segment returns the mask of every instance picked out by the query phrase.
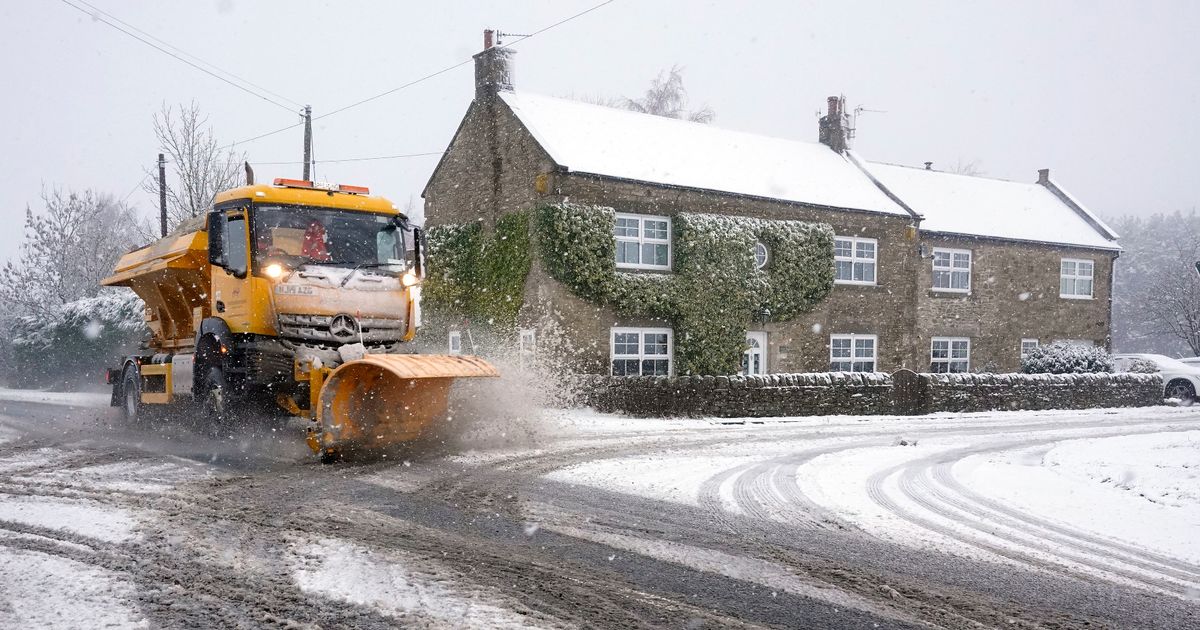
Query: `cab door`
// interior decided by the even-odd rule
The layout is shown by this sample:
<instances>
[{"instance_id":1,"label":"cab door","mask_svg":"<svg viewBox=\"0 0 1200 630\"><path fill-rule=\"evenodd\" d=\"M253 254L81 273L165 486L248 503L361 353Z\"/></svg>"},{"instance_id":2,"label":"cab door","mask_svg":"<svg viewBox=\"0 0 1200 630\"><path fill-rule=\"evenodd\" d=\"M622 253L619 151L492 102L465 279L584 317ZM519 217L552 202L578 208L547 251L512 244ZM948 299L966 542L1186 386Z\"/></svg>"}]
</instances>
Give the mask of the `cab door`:
<instances>
[{"instance_id":1,"label":"cab door","mask_svg":"<svg viewBox=\"0 0 1200 630\"><path fill-rule=\"evenodd\" d=\"M215 211L209 217L210 262L212 266L212 312L227 323L232 332L247 332L251 327L251 290L249 230L247 211L243 208Z\"/></svg>"}]
</instances>

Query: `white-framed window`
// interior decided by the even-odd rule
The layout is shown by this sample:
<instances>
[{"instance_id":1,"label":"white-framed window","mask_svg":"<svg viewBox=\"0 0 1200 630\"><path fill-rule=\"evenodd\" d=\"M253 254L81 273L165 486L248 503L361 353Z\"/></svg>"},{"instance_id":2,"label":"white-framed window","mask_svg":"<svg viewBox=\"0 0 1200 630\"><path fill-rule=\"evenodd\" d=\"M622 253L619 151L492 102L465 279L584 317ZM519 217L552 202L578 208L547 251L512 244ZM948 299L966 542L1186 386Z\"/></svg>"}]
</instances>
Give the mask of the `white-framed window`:
<instances>
[{"instance_id":1,"label":"white-framed window","mask_svg":"<svg viewBox=\"0 0 1200 630\"><path fill-rule=\"evenodd\" d=\"M933 252L932 265L933 275L932 288L936 291L943 291L969 293L971 285L971 262L972 254L971 250L934 248Z\"/></svg>"},{"instance_id":2,"label":"white-framed window","mask_svg":"<svg viewBox=\"0 0 1200 630\"><path fill-rule=\"evenodd\" d=\"M878 245L876 239L835 236L834 248L835 276L835 284L857 284L872 285L876 284L877 258Z\"/></svg>"},{"instance_id":3,"label":"white-framed window","mask_svg":"<svg viewBox=\"0 0 1200 630\"><path fill-rule=\"evenodd\" d=\"M448 354L457 355L462 353L462 342L461 331L455 330L451 330L448 334Z\"/></svg>"},{"instance_id":4,"label":"white-framed window","mask_svg":"<svg viewBox=\"0 0 1200 630\"><path fill-rule=\"evenodd\" d=\"M670 217L630 214L617 214L615 218L614 235L616 242L616 264L617 268L632 269L670 270L671 265L671 221Z\"/></svg>"},{"instance_id":5,"label":"white-framed window","mask_svg":"<svg viewBox=\"0 0 1200 630\"><path fill-rule=\"evenodd\" d=\"M936 373L964 373L970 370L970 338L934 337L931 343L931 354L930 371Z\"/></svg>"},{"instance_id":6,"label":"white-framed window","mask_svg":"<svg viewBox=\"0 0 1200 630\"><path fill-rule=\"evenodd\" d=\"M848 334L835 334L830 336L830 371L837 372L875 372L877 368L877 351L878 339L877 335Z\"/></svg>"},{"instance_id":7,"label":"white-framed window","mask_svg":"<svg viewBox=\"0 0 1200 630\"><path fill-rule=\"evenodd\" d=\"M1031 351L1039 346L1039 340L1032 338L1022 338L1020 344L1020 354L1021 358L1025 358Z\"/></svg>"},{"instance_id":8,"label":"white-framed window","mask_svg":"<svg viewBox=\"0 0 1200 630\"><path fill-rule=\"evenodd\" d=\"M671 375L673 364L673 331L667 328L612 328L610 334L610 373L615 376L662 375Z\"/></svg>"},{"instance_id":9,"label":"white-framed window","mask_svg":"<svg viewBox=\"0 0 1200 630\"><path fill-rule=\"evenodd\" d=\"M1091 299L1093 296L1094 260L1062 258L1060 265L1060 297L1074 299Z\"/></svg>"},{"instance_id":10,"label":"white-framed window","mask_svg":"<svg viewBox=\"0 0 1200 630\"><path fill-rule=\"evenodd\" d=\"M757 241L754 246L754 250L753 250L756 269L763 269L767 264L769 257L769 253L765 244L760 241Z\"/></svg>"}]
</instances>

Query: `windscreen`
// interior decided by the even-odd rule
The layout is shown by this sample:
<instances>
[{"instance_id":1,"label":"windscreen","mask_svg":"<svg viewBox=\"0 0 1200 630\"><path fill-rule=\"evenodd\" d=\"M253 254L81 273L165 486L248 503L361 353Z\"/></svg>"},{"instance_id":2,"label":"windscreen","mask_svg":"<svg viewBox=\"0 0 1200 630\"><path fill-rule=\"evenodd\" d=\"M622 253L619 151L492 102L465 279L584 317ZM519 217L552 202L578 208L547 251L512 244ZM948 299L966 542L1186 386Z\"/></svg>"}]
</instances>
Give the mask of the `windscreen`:
<instances>
[{"instance_id":1,"label":"windscreen","mask_svg":"<svg viewBox=\"0 0 1200 630\"><path fill-rule=\"evenodd\" d=\"M412 255L412 239L396 226L391 215L301 206L276 206L264 205L254 207L253 216L255 259L260 262L269 259L278 261L293 267L308 264L343 266L376 265L385 266L396 265L390 270L403 269Z\"/></svg>"}]
</instances>

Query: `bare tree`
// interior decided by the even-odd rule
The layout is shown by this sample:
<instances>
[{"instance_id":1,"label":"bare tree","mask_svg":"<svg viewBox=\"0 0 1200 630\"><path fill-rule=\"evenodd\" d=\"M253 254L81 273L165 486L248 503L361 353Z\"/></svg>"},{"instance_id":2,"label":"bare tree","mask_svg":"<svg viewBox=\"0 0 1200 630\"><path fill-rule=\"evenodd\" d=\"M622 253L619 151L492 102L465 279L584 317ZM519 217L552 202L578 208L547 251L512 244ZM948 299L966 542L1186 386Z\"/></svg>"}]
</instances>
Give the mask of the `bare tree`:
<instances>
[{"instance_id":1,"label":"bare tree","mask_svg":"<svg viewBox=\"0 0 1200 630\"><path fill-rule=\"evenodd\" d=\"M137 240L138 217L130 207L108 195L88 190L82 193L66 192L56 189L51 192L43 192L44 212L36 213L26 207L25 238L17 261L8 261L0 271L0 301L6 305L7 315L50 316L59 306L78 299L96 295L100 289L99 282L110 273L120 255L133 247Z\"/></svg>"},{"instance_id":2,"label":"bare tree","mask_svg":"<svg viewBox=\"0 0 1200 630\"><path fill-rule=\"evenodd\" d=\"M948 172L958 174L970 176L981 176L986 173L982 169L982 162L977 159L966 161L960 157L953 166L948 169Z\"/></svg>"},{"instance_id":3,"label":"bare tree","mask_svg":"<svg viewBox=\"0 0 1200 630\"><path fill-rule=\"evenodd\" d=\"M197 104L194 102L176 107L163 105L161 111L153 117L154 132L163 151L167 156L171 174L167 192L168 228L172 229L183 220L204 213L210 208L217 193L237 185L240 181L245 156L219 144L206 116L202 114ZM158 194L157 169L147 169L148 176L143 188L154 195Z\"/></svg>"},{"instance_id":4,"label":"bare tree","mask_svg":"<svg viewBox=\"0 0 1200 630\"><path fill-rule=\"evenodd\" d=\"M1113 303L1113 327L1114 343L1119 350L1180 354L1186 346L1192 354L1200 356L1200 280L1193 266L1200 256L1200 216L1192 211L1155 215L1145 218L1127 216L1114 221L1114 227L1122 236L1121 243L1124 251L1117 264Z\"/></svg>"},{"instance_id":5,"label":"bare tree","mask_svg":"<svg viewBox=\"0 0 1200 630\"><path fill-rule=\"evenodd\" d=\"M715 114L706 104L698 109L689 111L687 91L683 85L682 68L676 65L661 73L652 81L650 87L641 98L633 99L625 98L622 104L625 108L633 111L671 118L681 119L708 124L715 118Z\"/></svg>"}]
</instances>

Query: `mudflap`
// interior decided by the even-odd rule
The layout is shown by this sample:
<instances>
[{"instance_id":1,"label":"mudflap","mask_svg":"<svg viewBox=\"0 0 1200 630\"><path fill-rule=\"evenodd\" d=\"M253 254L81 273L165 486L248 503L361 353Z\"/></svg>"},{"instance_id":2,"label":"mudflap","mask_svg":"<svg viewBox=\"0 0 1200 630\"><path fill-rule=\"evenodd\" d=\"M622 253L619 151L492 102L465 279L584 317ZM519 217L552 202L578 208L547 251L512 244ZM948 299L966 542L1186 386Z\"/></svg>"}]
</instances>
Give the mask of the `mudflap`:
<instances>
[{"instance_id":1,"label":"mudflap","mask_svg":"<svg viewBox=\"0 0 1200 630\"><path fill-rule=\"evenodd\" d=\"M343 364L328 374L320 391L316 421L318 435L309 440L310 447L326 459L343 452L362 449L370 450L381 449L417 439L430 425L446 415L451 385L456 378L499 377L495 367L480 357L460 355L373 354Z\"/></svg>"}]
</instances>

